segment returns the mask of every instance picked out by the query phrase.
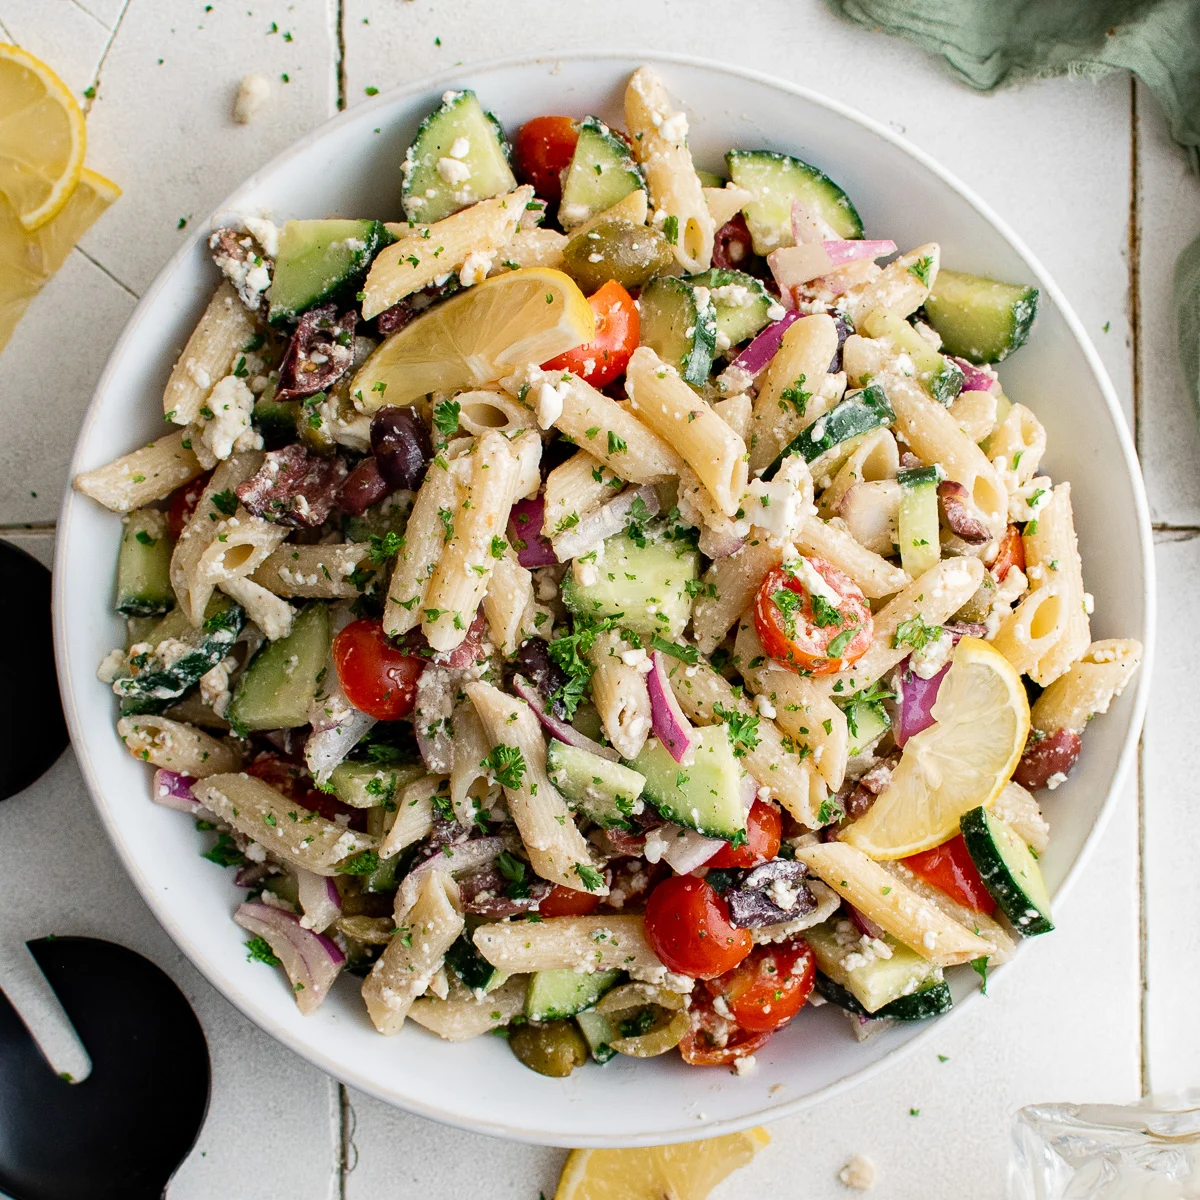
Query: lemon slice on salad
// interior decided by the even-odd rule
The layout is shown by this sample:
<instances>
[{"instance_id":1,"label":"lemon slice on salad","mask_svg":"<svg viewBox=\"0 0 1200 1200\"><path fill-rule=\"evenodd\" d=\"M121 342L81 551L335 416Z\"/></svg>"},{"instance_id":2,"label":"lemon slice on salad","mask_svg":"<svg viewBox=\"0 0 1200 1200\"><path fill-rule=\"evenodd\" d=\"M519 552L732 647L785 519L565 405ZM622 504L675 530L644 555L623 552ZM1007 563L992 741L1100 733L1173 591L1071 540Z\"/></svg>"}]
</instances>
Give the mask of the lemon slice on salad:
<instances>
[{"instance_id":1,"label":"lemon slice on salad","mask_svg":"<svg viewBox=\"0 0 1200 1200\"><path fill-rule=\"evenodd\" d=\"M14 44L0 43L0 192L7 197L25 230L32 233L51 220L63 209L81 176L86 148L86 129L83 111L66 85L47 65Z\"/></svg>"},{"instance_id":2,"label":"lemon slice on salad","mask_svg":"<svg viewBox=\"0 0 1200 1200\"><path fill-rule=\"evenodd\" d=\"M958 833L961 815L974 808L990 805L1005 785L1020 759L1030 728L1029 704L1019 675L1006 658L984 641L964 637L958 644L931 711L935 723L908 740L888 786L865 815L842 831L841 838L875 859L897 859L937 846Z\"/></svg>"},{"instance_id":3,"label":"lemon slice on salad","mask_svg":"<svg viewBox=\"0 0 1200 1200\"><path fill-rule=\"evenodd\" d=\"M539 364L593 339L595 331L594 314L578 286L563 272L549 268L526 268L493 277L435 306L409 323L382 344L363 365L351 385L351 393L369 412L385 405L405 405L432 391L445 391L492 382L529 363Z\"/></svg>"},{"instance_id":4,"label":"lemon slice on salad","mask_svg":"<svg viewBox=\"0 0 1200 1200\"><path fill-rule=\"evenodd\" d=\"M735 1170L747 1164L770 1140L766 1130L761 1127L704 1141L665 1146L624 1149L574 1150L567 1159L554 1200L695 1200L704 1200L715 1186Z\"/></svg>"}]
</instances>

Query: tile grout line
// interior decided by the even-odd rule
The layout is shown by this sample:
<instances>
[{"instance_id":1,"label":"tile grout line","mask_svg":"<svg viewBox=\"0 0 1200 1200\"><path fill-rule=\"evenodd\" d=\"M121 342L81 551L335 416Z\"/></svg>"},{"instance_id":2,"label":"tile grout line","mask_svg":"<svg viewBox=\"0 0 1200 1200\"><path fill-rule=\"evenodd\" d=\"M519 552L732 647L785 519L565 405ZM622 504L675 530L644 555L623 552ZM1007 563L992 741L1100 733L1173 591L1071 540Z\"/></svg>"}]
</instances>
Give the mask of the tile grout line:
<instances>
[{"instance_id":1,"label":"tile grout line","mask_svg":"<svg viewBox=\"0 0 1200 1200\"><path fill-rule=\"evenodd\" d=\"M346 1086L339 1082L338 1087L339 1119L339 1151L337 1177L337 1200L346 1200L348 1177L357 1164L357 1149L354 1142L355 1122L355 1115Z\"/></svg>"},{"instance_id":2,"label":"tile grout line","mask_svg":"<svg viewBox=\"0 0 1200 1200\"><path fill-rule=\"evenodd\" d=\"M140 301L141 296L124 282L102 263L77 244L71 249L78 253L115 283L131 297L136 301Z\"/></svg>"},{"instance_id":3,"label":"tile grout line","mask_svg":"<svg viewBox=\"0 0 1200 1200\"><path fill-rule=\"evenodd\" d=\"M78 0L70 0L73 6L83 13L102 28L109 31L109 27L102 20L89 10Z\"/></svg>"},{"instance_id":4,"label":"tile grout line","mask_svg":"<svg viewBox=\"0 0 1200 1200\"><path fill-rule=\"evenodd\" d=\"M16 523L10 524L0 524L0 537L29 534L42 535L53 535L56 531L56 521L46 522Z\"/></svg>"},{"instance_id":5,"label":"tile grout line","mask_svg":"<svg viewBox=\"0 0 1200 1200\"><path fill-rule=\"evenodd\" d=\"M85 96L84 112L89 114L99 91L100 77L104 64L130 6L133 0L124 0L122 6L103 49L93 75L91 86L92 96Z\"/></svg>"}]
</instances>

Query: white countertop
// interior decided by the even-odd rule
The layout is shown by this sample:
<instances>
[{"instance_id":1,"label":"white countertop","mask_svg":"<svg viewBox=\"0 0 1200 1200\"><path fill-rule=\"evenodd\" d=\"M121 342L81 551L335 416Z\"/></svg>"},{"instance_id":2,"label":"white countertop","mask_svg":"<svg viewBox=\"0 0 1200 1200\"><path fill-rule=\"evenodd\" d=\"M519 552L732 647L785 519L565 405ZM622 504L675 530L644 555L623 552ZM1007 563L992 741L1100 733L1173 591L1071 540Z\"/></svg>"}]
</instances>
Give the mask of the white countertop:
<instances>
[{"instance_id":1,"label":"white countertop","mask_svg":"<svg viewBox=\"0 0 1200 1200\"><path fill-rule=\"evenodd\" d=\"M0 362L0 533L48 561L67 465L89 394L134 303L184 237L179 221L206 213L246 175L346 103L460 62L568 48L665 49L718 57L808 85L892 125L973 186L1015 228L1056 278L1096 343L1138 438L1155 523L1164 630L1141 759L1082 875L1058 911L1059 933L1032 944L979 1002L899 1064L809 1113L771 1126L772 1145L714 1194L725 1199L770 1194L822 1200L849 1196L835 1176L849 1155L866 1153L879 1171L875 1194L894 1200L1000 1200L1010 1114L1037 1100L1119 1101L1200 1082L1200 1040L1195 1035L1200 927L1182 889L1200 870L1194 782L1199 765L1197 653L1177 636L1200 610L1200 434L1176 364L1170 278L1175 256L1200 230L1200 191L1148 94L1121 75L1096 83L1064 78L984 97L956 84L943 65L908 46L839 22L819 0L760 0L740 7L708 0L557 0L455 0L0 0L0 34L52 63L76 91L98 84L89 115L89 165L117 180L126 191L31 307ZM44 780L0 808L0 980L19 991L25 940L52 932L111 937L147 954L177 978L204 1023L214 1064L212 1105L197 1147L169 1189L170 1200L197 1200L252 1191L266 1200L509 1198L552 1195L564 1152L482 1139L403 1114L336 1084L258 1031L198 976L158 926L120 870L69 753ZM273 80L273 99L251 126L234 126L229 113L238 80L252 70Z\"/></svg>"}]
</instances>

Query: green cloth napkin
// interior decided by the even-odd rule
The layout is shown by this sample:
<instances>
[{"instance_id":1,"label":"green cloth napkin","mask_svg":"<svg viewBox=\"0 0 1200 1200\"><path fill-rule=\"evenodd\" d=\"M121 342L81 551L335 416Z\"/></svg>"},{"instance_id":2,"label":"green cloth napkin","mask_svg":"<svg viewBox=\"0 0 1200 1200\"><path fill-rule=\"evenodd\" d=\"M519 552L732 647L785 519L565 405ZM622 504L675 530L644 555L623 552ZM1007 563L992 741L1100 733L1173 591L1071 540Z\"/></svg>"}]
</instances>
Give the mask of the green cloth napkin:
<instances>
[{"instance_id":1,"label":"green cloth napkin","mask_svg":"<svg viewBox=\"0 0 1200 1200\"><path fill-rule=\"evenodd\" d=\"M853 21L899 36L944 56L962 81L975 88L988 91L1002 84L1071 72L1095 77L1116 69L1130 70L1148 87L1166 114L1173 138L1187 149L1196 168L1200 146L1200 0L828 0L832 8ZM1174 284L1181 360L1191 392L1200 406L1200 239L1182 253L1177 263Z\"/></svg>"}]
</instances>

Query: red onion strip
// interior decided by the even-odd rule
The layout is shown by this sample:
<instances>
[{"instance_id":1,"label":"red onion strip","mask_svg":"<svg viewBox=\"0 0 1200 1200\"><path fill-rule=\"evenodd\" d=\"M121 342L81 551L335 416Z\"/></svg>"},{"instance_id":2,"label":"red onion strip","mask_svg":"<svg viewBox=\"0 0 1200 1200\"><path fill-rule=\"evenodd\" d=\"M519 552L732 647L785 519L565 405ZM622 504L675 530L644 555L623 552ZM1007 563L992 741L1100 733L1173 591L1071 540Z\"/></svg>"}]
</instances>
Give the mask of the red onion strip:
<instances>
[{"instance_id":1,"label":"red onion strip","mask_svg":"<svg viewBox=\"0 0 1200 1200\"><path fill-rule=\"evenodd\" d=\"M520 500L512 505L508 531L510 542L516 546L519 564L528 569L556 564L558 560L550 543L543 535L544 509L544 499L539 496L532 499Z\"/></svg>"},{"instance_id":2,"label":"red onion strip","mask_svg":"<svg viewBox=\"0 0 1200 1200\"><path fill-rule=\"evenodd\" d=\"M641 500L648 515L656 516L661 508L654 486L646 485L639 488L626 489L611 501L581 519L578 525L557 537L554 542L554 551L558 561L564 562L588 552L608 538L620 532L627 526L635 501Z\"/></svg>"},{"instance_id":3,"label":"red onion strip","mask_svg":"<svg viewBox=\"0 0 1200 1200\"><path fill-rule=\"evenodd\" d=\"M680 763L690 762L694 757L699 740L697 733L684 713L672 690L662 653L656 650L651 653L653 668L646 679L651 705L651 723L653 732L675 760Z\"/></svg>"},{"instance_id":4,"label":"red onion strip","mask_svg":"<svg viewBox=\"0 0 1200 1200\"><path fill-rule=\"evenodd\" d=\"M783 337L792 324L804 314L790 309L781 319L765 327L737 357L727 370L737 369L748 374L753 378L766 368L778 350Z\"/></svg>"},{"instance_id":5,"label":"red onion strip","mask_svg":"<svg viewBox=\"0 0 1200 1200\"><path fill-rule=\"evenodd\" d=\"M192 795L191 787L196 782L196 778L159 768L154 774L152 786L152 798L155 803L171 809L193 815L201 811L203 805Z\"/></svg>"},{"instance_id":6,"label":"red onion strip","mask_svg":"<svg viewBox=\"0 0 1200 1200\"><path fill-rule=\"evenodd\" d=\"M300 922L305 929L310 929L317 933L323 933L342 913L341 895L333 878L319 875L303 869L296 869L299 902L303 912Z\"/></svg>"},{"instance_id":7,"label":"red onion strip","mask_svg":"<svg viewBox=\"0 0 1200 1200\"><path fill-rule=\"evenodd\" d=\"M975 391L995 392L999 390L999 381L995 376L961 358L954 356L950 356L952 361L963 371L964 378L962 392Z\"/></svg>"},{"instance_id":8,"label":"red onion strip","mask_svg":"<svg viewBox=\"0 0 1200 1200\"><path fill-rule=\"evenodd\" d=\"M322 935L303 928L297 916L264 904L244 902L234 913L235 922L252 934L264 938L281 962L293 986L297 1006L303 1015L311 1014L321 1004L346 961L343 953L333 941Z\"/></svg>"},{"instance_id":9,"label":"red onion strip","mask_svg":"<svg viewBox=\"0 0 1200 1200\"><path fill-rule=\"evenodd\" d=\"M934 723L931 710L937 698L939 687L949 668L948 664L935 675L928 679L923 679L910 670L901 670L901 677L898 716L892 733L897 746L903 747L908 739Z\"/></svg>"},{"instance_id":10,"label":"red onion strip","mask_svg":"<svg viewBox=\"0 0 1200 1200\"><path fill-rule=\"evenodd\" d=\"M535 686L521 675L514 675L512 689L528 704L545 729L561 742L590 752L610 761L619 761L619 755L613 748L604 746L576 730L568 723L555 717L552 712L545 708L543 698Z\"/></svg>"}]
</instances>

